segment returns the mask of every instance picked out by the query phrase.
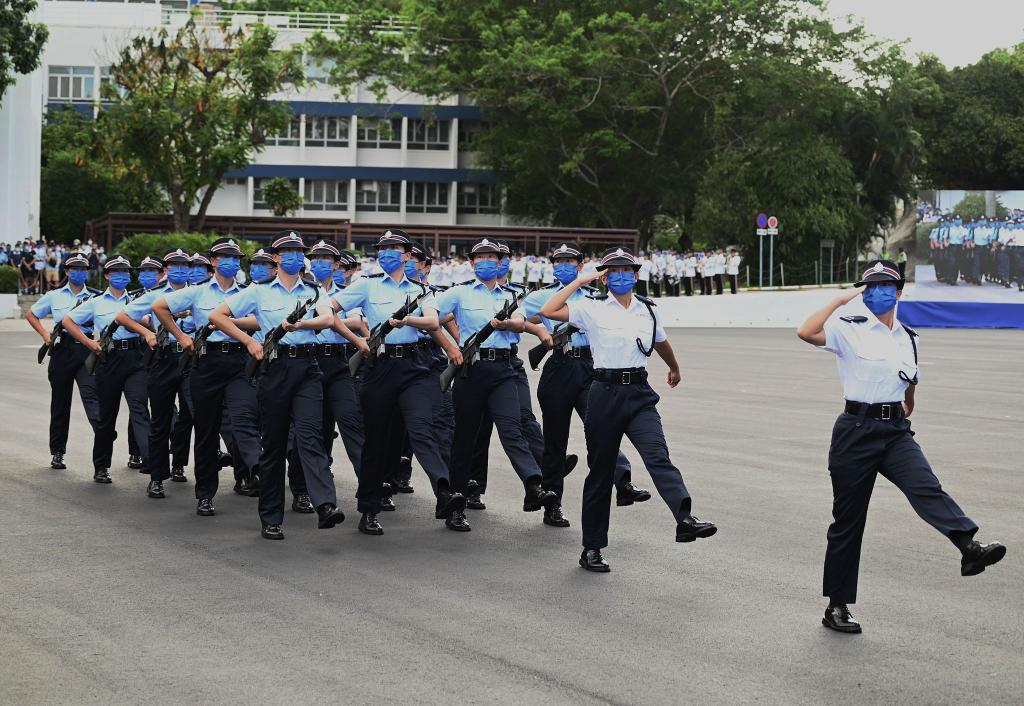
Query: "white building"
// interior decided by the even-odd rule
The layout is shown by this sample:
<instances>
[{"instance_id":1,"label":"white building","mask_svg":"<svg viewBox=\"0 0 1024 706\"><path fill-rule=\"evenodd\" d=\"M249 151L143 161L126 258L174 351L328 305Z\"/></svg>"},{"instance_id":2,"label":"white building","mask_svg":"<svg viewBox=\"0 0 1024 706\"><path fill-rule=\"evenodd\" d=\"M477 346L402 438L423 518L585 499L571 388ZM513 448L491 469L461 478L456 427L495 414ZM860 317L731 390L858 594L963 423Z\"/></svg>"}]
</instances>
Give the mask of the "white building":
<instances>
[{"instance_id":1,"label":"white building","mask_svg":"<svg viewBox=\"0 0 1024 706\"><path fill-rule=\"evenodd\" d=\"M285 133L275 137L250 167L232 173L211 202L210 215L272 216L261 201L261 181L275 177L289 178L306 202L297 216L347 219L353 222L376 223L502 225L496 174L472 168L473 154L465 149L473 134L484 126L479 109L453 98L438 104L416 94L392 92L383 104L365 89L343 97L325 83L323 68L313 66L308 75L317 82L295 94L280 97L293 107L294 117ZM89 2L62 0L40 0L34 20L45 23L51 32L38 69L9 88L0 105L0 241L13 241L39 232L39 185L41 126L45 110L69 105L90 114L99 107L100 87L118 53L130 37L165 27L172 32L186 21L189 11L182 3L153 0ZM211 21L227 20L235 27L263 21L277 30L280 46L292 46L319 29L328 33L341 16L309 13L247 13L209 8L203 10Z\"/></svg>"}]
</instances>

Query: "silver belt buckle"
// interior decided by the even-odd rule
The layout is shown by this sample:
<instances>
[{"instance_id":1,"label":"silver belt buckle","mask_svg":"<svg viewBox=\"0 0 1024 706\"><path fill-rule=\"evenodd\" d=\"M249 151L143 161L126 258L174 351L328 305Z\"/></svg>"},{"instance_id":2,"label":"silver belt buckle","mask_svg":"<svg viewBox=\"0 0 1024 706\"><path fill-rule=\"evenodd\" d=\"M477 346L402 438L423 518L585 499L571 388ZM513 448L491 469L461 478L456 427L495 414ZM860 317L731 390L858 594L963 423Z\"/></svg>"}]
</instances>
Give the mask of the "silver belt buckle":
<instances>
[{"instance_id":1,"label":"silver belt buckle","mask_svg":"<svg viewBox=\"0 0 1024 706\"><path fill-rule=\"evenodd\" d=\"M621 384L627 385L631 384L631 372L626 371L621 373Z\"/></svg>"},{"instance_id":2,"label":"silver belt buckle","mask_svg":"<svg viewBox=\"0 0 1024 706\"><path fill-rule=\"evenodd\" d=\"M404 345L398 344L394 350L394 356L392 357L399 358L404 358Z\"/></svg>"},{"instance_id":3,"label":"silver belt buckle","mask_svg":"<svg viewBox=\"0 0 1024 706\"><path fill-rule=\"evenodd\" d=\"M323 355L326 357L330 357L332 354L331 349L331 345L329 344L324 344L324 346Z\"/></svg>"},{"instance_id":4,"label":"silver belt buckle","mask_svg":"<svg viewBox=\"0 0 1024 706\"><path fill-rule=\"evenodd\" d=\"M183 348L182 348L181 344L176 342L174 345L174 349L176 353L181 353L183 352Z\"/></svg>"},{"instance_id":5,"label":"silver belt buckle","mask_svg":"<svg viewBox=\"0 0 1024 706\"><path fill-rule=\"evenodd\" d=\"M891 420L891 411L892 413L891 405L886 404L881 405L882 415L881 420L886 421Z\"/></svg>"},{"instance_id":6,"label":"silver belt buckle","mask_svg":"<svg viewBox=\"0 0 1024 706\"><path fill-rule=\"evenodd\" d=\"M570 351L571 356L578 359L581 358L582 351L578 348L571 348Z\"/></svg>"},{"instance_id":7,"label":"silver belt buckle","mask_svg":"<svg viewBox=\"0 0 1024 706\"><path fill-rule=\"evenodd\" d=\"M129 348L129 342L128 338L123 340L118 342L118 343L117 347L121 350L128 350Z\"/></svg>"},{"instance_id":8,"label":"silver belt buckle","mask_svg":"<svg viewBox=\"0 0 1024 706\"><path fill-rule=\"evenodd\" d=\"M483 360L492 361L496 361L496 349L492 348L488 348L487 351L486 358Z\"/></svg>"},{"instance_id":9,"label":"silver belt buckle","mask_svg":"<svg viewBox=\"0 0 1024 706\"><path fill-rule=\"evenodd\" d=\"M289 346L288 351L288 356L291 358L296 358L297 356L298 350L297 346Z\"/></svg>"},{"instance_id":10,"label":"silver belt buckle","mask_svg":"<svg viewBox=\"0 0 1024 706\"><path fill-rule=\"evenodd\" d=\"M224 342L223 341L220 345L220 351L223 355L230 352L230 343Z\"/></svg>"}]
</instances>

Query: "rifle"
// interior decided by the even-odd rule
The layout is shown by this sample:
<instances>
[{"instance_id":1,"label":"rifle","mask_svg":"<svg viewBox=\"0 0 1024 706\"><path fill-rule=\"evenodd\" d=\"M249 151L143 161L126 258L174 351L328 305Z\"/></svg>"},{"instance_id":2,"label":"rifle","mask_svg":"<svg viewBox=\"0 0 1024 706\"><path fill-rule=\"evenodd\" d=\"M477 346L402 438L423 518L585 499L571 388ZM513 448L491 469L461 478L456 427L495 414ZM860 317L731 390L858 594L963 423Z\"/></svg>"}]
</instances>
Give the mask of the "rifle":
<instances>
[{"instance_id":1,"label":"rifle","mask_svg":"<svg viewBox=\"0 0 1024 706\"><path fill-rule=\"evenodd\" d=\"M206 341L210 334L216 329L210 324L208 324L198 332L194 338L194 344L191 352L187 351L183 352L179 360L178 371L181 376L189 370L193 360L197 355L201 355L205 349Z\"/></svg>"},{"instance_id":2,"label":"rifle","mask_svg":"<svg viewBox=\"0 0 1024 706\"><path fill-rule=\"evenodd\" d=\"M580 331L574 326L567 323L560 323L552 333L553 344L550 350L561 350L567 353L571 346L571 335ZM549 351L548 347L543 342L528 351L528 358L532 369L537 370L540 363Z\"/></svg>"},{"instance_id":3,"label":"rifle","mask_svg":"<svg viewBox=\"0 0 1024 706\"><path fill-rule=\"evenodd\" d=\"M396 311L388 319L381 322L374 327L367 340L369 349L368 354L358 350L350 357L349 364L350 376L355 377L364 360L368 358L372 362L378 353L385 340L386 336L393 331L394 327L390 323L390 319L401 320L410 315L419 307L421 301L432 291L426 288L418 298L407 297L405 304Z\"/></svg>"},{"instance_id":4,"label":"rifle","mask_svg":"<svg viewBox=\"0 0 1024 706\"><path fill-rule=\"evenodd\" d=\"M267 334L263 344L263 358L258 360L252 356L246 363L245 372L246 378L251 382L260 374L264 372L271 361L277 357L277 350L279 342L288 332L284 327L284 321ZM294 310L286 317L285 322L293 325L304 318L315 305L319 298L321 289L318 285L315 289L315 294L303 303L297 302Z\"/></svg>"},{"instance_id":5,"label":"rifle","mask_svg":"<svg viewBox=\"0 0 1024 706\"><path fill-rule=\"evenodd\" d=\"M86 370L89 375L94 375L97 365L101 362L105 362L107 354L112 347L113 341L113 334L120 327L116 319L106 326L101 333L99 341L100 348L100 352L91 351L84 364Z\"/></svg>"},{"instance_id":6,"label":"rifle","mask_svg":"<svg viewBox=\"0 0 1024 706\"><path fill-rule=\"evenodd\" d=\"M142 366L147 369L151 367L154 360L159 352L166 344L169 337L169 333L167 329L162 327L160 331L157 333L155 346L151 348L147 347L142 358Z\"/></svg>"},{"instance_id":7,"label":"rifle","mask_svg":"<svg viewBox=\"0 0 1024 706\"><path fill-rule=\"evenodd\" d=\"M42 364L46 356L52 354L52 348L59 342L64 330L62 319L56 322L51 331L50 344L42 344L37 354L37 360L38 364ZM74 309L87 299L81 299L71 308Z\"/></svg>"},{"instance_id":8,"label":"rifle","mask_svg":"<svg viewBox=\"0 0 1024 706\"><path fill-rule=\"evenodd\" d=\"M442 372L440 379L441 391L445 393L452 384L455 375L461 371L464 378L468 375L469 369L475 361L479 354L479 348L488 338L494 330L489 320L484 326L466 340L465 344L461 348L463 359L462 365L456 365L450 362L446 369ZM513 293L512 298L492 317L495 321L506 321L518 307L519 294Z\"/></svg>"}]
</instances>

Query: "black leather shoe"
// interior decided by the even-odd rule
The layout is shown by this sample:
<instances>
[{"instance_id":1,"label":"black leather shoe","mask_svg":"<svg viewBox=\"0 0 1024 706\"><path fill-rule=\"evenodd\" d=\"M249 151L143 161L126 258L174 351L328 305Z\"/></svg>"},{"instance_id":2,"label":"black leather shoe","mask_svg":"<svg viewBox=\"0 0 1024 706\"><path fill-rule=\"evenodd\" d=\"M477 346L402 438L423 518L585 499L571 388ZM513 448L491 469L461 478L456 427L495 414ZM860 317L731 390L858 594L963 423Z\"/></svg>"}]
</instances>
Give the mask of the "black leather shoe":
<instances>
[{"instance_id":1,"label":"black leather shoe","mask_svg":"<svg viewBox=\"0 0 1024 706\"><path fill-rule=\"evenodd\" d=\"M170 474L170 480L173 482L183 483L187 482L183 467L179 466L172 466Z\"/></svg>"},{"instance_id":2,"label":"black leather shoe","mask_svg":"<svg viewBox=\"0 0 1024 706\"><path fill-rule=\"evenodd\" d=\"M311 514L315 512L315 509L308 494L301 494L294 497L291 507L294 512L302 514Z\"/></svg>"},{"instance_id":3,"label":"black leather shoe","mask_svg":"<svg viewBox=\"0 0 1024 706\"><path fill-rule=\"evenodd\" d=\"M377 515L374 513L363 513L358 526L359 532L369 535L383 535L383 529L377 519Z\"/></svg>"},{"instance_id":4,"label":"black leather shoe","mask_svg":"<svg viewBox=\"0 0 1024 706\"><path fill-rule=\"evenodd\" d=\"M994 564L1003 559L1006 553L1006 547L998 542L983 544L972 540L963 553L961 568L961 576L968 576L977 575L984 571L986 567Z\"/></svg>"},{"instance_id":5,"label":"black leather shoe","mask_svg":"<svg viewBox=\"0 0 1024 706\"><path fill-rule=\"evenodd\" d=\"M50 465L52 469L59 470L63 470L67 468L64 462L64 453L53 453Z\"/></svg>"},{"instance_id":6,"label":"black leather shoe","mask_svg":"<svg viewBox=\"0 0 1024 706\"><path fill-rule=\"evenodd\" d=\"M558 505L559 501L555 492L543 490L539 482L534 481L526 487L526 492L523 504L523 510L527 512L538 511L543 507L548 508Z\"/></svg>"},{"instance_id":7,"label":"black leather shoe","mask_svg":"<svg viewBox=\"0 0 1024 706\"><path fill-rule=\"evenodd\" d=\"M579 565L585 569L594 572L605 573L610 571L610 566L604 558L599 550L594 549L583 551L579 560Z\"/></svg>"},{"instance_id":8,"label":"black leather shoe","mask_svg":"<svg viewBox=\"0 0 1024 706\"><path fill-rule=\"evenodd\" d=\"M220 468L225 468L233 466L233 459L230 453L219 451L218 454L218 459Z\"/></svg>"},{"instance_id":9,"label":"black leather shoe","mask_svg":"<svg viewBox=\"0 0 1024 706\"><path fill-rule=\"evenodd\" d=\"M640 488L636 488L631 482L627 481L617 488L616 499L617 506L628 506L640 502L644 502L651 499L651 494L648 490Z\"/></svg>"},{"instance_id":10,"label":"black leather shoe","mask_svg":"<svg viewBox=\"0 0 1024 706\"><path fill-rule=\"evenodd\" d=\"M243 479L236 481L234 485L234 493L247 497L258 497L260 492L258 484L249 479Z\"/></svg>"},{"instance_id":11,"label":"black leather shoe","mask_svg":"<svg viewBox=\"0 0 1024 706\"><path fill-rule=\"evenodd\" d=\"M146 493L149 498L160 499L165 498L165 495L162 481L158 480L151 480L148 484Z\"/></svg>"},{"instance_id":12,"label":"black leather shoe","mask_svg":"<svg viewBox=\"0 0 1024 706\"><path fill-rule=\"evenodd\" d=\"M461 532L467 532L471 531L471 527L463 510L453 510L449 517L446 518L445 523L446 527L454 531Z\"/></svg>"},{"instance_id":13,"label":"black leather shoe","mask_svg":"<svg viewBox=\"0 0 1024 706\"><path fill-rule=\"evenodd\" d=\"M204 498L197 501L197 515L204 516L211 516L215 515L215 509L210 498Z\"/></svg>"},{"instance_id":14,"label":"black leather shoe","mask_svg":"<svg viewBox=\"0 0 1024 706\"><path fill-rule=\"evenodd\" d=\"M141 469L143 466L142 456L138 455L130 455L127 465L128 469Z\"/></svg>"},{"instance_id":15,"label":"black leather shoe","mask_svg":"<svg viewBox=\"0 0 1024 706\"><path fill-rule=\"evenodd\" d=\"M109 484L113 482L110 477L107 469L99 469L94 471L94 482L105 484Z\"/></svg>"},{"instance_id":16,"label":"black leather shoe","mask_svg":"<svg viewBox=\"0 0 1024 706\"><path fill-rule=\"evenodd\" d=\"M459 493L452 493L448 491L442 491L438 496L435 508L435 519L446 519L455 511L464 511L466 507L466 497Z\"/></svg>"},{"instance_id":17,"label":"black leather shoe","mask_svg":"<svg viewBox=\"0 0 1024 706\"><path fill-rule=\"evenodd\" d=\"M466 509L481 510L486 509L486 505L482 500L482 496L480 492L478 483L474 481L469 481L467 488L466 499Z\"/></svg>"},{"instance_id":18,"label":"black leather shoe","mask_svg":"<svg viewBox=\"0 0 1024 706\"><path fill-rule=\"evenodd\" d=\"M262 524L261 535L264 539L275 540L284 540L284 534L280 525L276 524Z\"/></svg>"},{"instance_id":19,"label":"black leather shoe","mask_svg":"<svg viewBox=\"0 0 1024 706\"><path fill-rule=\"evenodd\" d=\"M316 510L318 517L318 529L329 529L343 522L345 518L343 511L331 503L322 503Z\"/></svg>"},{"instance_id":20,"label":"black leather shoe","mask_svg":"<svg viewBox=\"0 0 1024 706\"><path fill-rule=\"evenodd\" d=\"M827 627L838 632L854 634L862 632L861 626L853 617L846 604L840 604L831 606L826 610L822 620L822 624Z\"/></svg>"},{"instance_id":21,"label":"black leather shoe","mask_svg":"<svg viewBox=\"0 0 1024 706\"><path fill-rule=\"evenodd\" d=\"M557 527L570 527L570 522L564 516L561 506L556 505L550 508L547 508L544 513L543 523L550 526Z\"/></svg>"},{"instance_id":22,"label":"black leather shoe","mask_svg":"<svg viewBox=\"0 0 1024 706\"><path fill-rule=\"evenodd\" d=\"M707 522L702 522L694 516L690 515L677 525L676 536L676 542L692 542L699 538L705 538L710 537L717 532L717 527L711 523Z\"/></svg>"},{"instance_id":23,"label":"black leather shoe","mask_svg":"<svg viewBox=\"0 0 1024 706\"><path fill-rule=\"evenodd\" d=\"M578 456L574 454L566 455L563 465L563 472L562 474L563 478L569 475L574 470L578 463Z\"/></svg>"},{"instance_id":24,"label":"black leather shoe","mask_svg":"<svg viewBox=\"0 0 1024 706\"><path fill-rule=\"evenodd\" d=\"M391 496L383 496L381 499L381 511L385 511L390 512L396 511L397 508Z\"/></svg>"},{"instance_id":25,"label":"black leather shoe","mask_svg":"<svg viewBox=\"0 0 1024 706\"><path fill-rule=\"evenodd\" d=\"M411 484L410 480L406 479L399 479L396 483L396 489L399 493L410 494L415 492L414 488Z\"/></svg>"}]
</instances>

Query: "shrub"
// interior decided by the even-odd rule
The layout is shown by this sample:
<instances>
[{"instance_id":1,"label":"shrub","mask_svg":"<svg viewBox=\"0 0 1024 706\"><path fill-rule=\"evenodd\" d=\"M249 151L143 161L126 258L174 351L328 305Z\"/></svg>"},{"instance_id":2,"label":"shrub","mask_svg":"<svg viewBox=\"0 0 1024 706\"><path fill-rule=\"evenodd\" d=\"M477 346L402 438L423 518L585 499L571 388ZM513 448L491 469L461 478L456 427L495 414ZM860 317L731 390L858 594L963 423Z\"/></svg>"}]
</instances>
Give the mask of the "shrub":
<instances>
[{"instance_id":1,"label":"shrub","mask_svg":"<svg viewBox=\"0 0 1024 706\"><path fill-rule=\"evenodd\" d=\"M135 267L146 256L162 257L168 252L180 248L190 253L199 252L207 252L212 244L220 235L208 233L175 232L163 234L136 234L124 239L114 247L113 254L126 256ZM251 255L260 246L253 241L235 239L245 256Z\"/></svg>"},{"instance_id":2,"label":"shrub","mask_svg":"<svg viewBox=\"0 0 1024 706\"><path fill-rule=\"evenodd\" d=\"M12 266L6 265L0 267L0 294L14 294L18 293L19 275L18 269Z\"/></svg>"}]
</instances>

